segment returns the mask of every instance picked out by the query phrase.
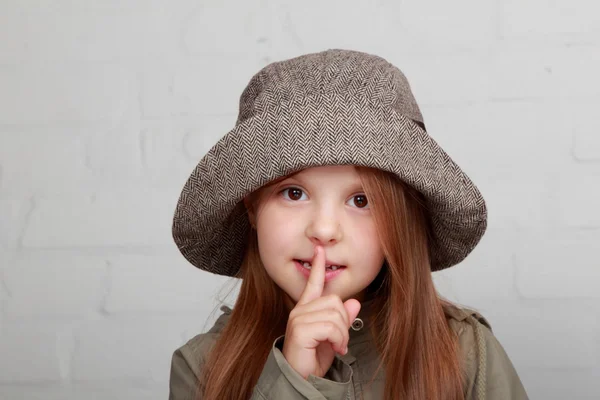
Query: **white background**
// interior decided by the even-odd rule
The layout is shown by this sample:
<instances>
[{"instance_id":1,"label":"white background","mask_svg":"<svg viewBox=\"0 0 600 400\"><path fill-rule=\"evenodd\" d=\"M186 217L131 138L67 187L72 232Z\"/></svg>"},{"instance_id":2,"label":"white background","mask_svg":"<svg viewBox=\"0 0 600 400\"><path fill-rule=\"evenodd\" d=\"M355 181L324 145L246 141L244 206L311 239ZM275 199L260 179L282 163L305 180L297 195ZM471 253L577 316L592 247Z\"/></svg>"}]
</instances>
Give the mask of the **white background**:
<instances>
[{"instance_id":1,"label":"white background","mask_svg":"<svg viewBox=\"0 0 600 400\"><path fill-rule=\"evenodd\" d=\"M488 318L533 399L596 399L600 397L600 263L597 250L600 239L600 82L600 10L597 1L505 0L305 1L3 0L0 6L0 399L166 399L171 353L190 338L208 328L216 316L214 297L228 280L195 270L179 253L171 239L171 218L180 190L196 162L235 122L239 97L251 76L270 62L329 48L355 49L381 55L404 71L422 108L428 130L481 189L489 207L489 228L481 243L463 263L433 277L443 295L477 309Z\"/></svg>"}]
</instances>

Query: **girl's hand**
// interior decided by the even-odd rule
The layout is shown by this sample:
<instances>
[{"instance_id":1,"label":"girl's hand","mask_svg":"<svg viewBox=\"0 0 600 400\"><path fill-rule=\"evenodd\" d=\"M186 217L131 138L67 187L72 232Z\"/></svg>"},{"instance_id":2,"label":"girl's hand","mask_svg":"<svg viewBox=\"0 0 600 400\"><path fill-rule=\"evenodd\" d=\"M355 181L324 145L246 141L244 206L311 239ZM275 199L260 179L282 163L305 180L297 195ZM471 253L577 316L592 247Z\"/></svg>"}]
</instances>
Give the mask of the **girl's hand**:
<instances>
[{"instance_id":1,"label":"girl's hand","mask_svg":"<svg viewBox=\"0 0 600 400\"><path fill-rule=\"evenodd\" d=\"M305 288L298 302L289 315L282 353L292 368L306 379L310 373L315 376L323 377L329 369L337 352L341 354L346 354L349 338L348 330L362 307L356 299L350 299L343 303L340 297L336 295L321 297L324 285L326 268L324 252L321 248L317 247L313 258L311 271Z\"/></svg>"}]
</instances>

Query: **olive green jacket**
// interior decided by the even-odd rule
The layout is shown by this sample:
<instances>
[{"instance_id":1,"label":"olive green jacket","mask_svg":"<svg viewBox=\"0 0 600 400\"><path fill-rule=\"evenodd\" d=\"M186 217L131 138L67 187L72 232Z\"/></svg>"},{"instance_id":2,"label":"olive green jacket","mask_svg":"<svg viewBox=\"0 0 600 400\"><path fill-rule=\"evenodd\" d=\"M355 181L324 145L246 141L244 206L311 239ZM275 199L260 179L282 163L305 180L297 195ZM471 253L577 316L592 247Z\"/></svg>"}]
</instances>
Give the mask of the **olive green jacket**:
<instances>
[{"instance_id":1,"label":"olive green jacket","mask_svg":"<svg viewBox=\"0 0 600 400\"><path fill-rule=\"evenodd\" d=\"M347 355L337 355L325 377L310 376L306 380L289 365L281 352L284 336L276 339L251 397L255 400L296 399L354 399L375 400L383 398L384 382L384 370L380 370L374 382L369 387L368 383L380 362L369 333L367 311L372 301L364 302L358 317L365 322L363 328L357 331L349 329L350 337ZM460 353L467 378L464 393L467 400L488 400L529 399L514 367L503 348L493 334L490 325L484 317L472 310L455 307L445 307L444 311L451 327L458 335ZM195 396L204 361L230 316L231 309L223 305L223 313L208 332L196 336L174 352L171 367L169 400L195 400L203 398Z\"/></svg>"}]
</instances>

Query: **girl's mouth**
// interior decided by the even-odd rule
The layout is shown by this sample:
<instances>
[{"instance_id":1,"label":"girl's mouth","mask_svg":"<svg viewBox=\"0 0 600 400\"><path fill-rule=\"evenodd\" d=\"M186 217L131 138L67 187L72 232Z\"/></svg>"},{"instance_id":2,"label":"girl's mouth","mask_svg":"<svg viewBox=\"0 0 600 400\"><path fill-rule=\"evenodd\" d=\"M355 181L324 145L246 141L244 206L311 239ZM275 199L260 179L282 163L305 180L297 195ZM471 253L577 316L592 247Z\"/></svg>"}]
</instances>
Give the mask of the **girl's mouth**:
<instances>
[{"instance_id":1,"label":"girl's mouth","mask_svg":"<svg viewBox=\"0 0 600 400\"><path fill-rule=\"evenodd\" d=\"M312 266L311 263L304 261L298 260L294 260L299 263L305 268L309 270L311 270ZM326 268L328 270L334 271L340 268L345 268L345 266L329 265L327 265Z\"/></svg>"},{"instance_id":2,"label":"girl's mouth","mask_svg":"<svg viewBox=\"0 0 600 400\"><path fill-rule=\"evenodd\" d=\"M325 274L325 280L326 282L334 278L340 274L340 273L346 269L346 266L342 266L328 265L327 264ZM296 267L307 279L310 274L310 271L312 267L310 263L304 261L298 260L293 260Z\"/></svg>"}]
</instances>

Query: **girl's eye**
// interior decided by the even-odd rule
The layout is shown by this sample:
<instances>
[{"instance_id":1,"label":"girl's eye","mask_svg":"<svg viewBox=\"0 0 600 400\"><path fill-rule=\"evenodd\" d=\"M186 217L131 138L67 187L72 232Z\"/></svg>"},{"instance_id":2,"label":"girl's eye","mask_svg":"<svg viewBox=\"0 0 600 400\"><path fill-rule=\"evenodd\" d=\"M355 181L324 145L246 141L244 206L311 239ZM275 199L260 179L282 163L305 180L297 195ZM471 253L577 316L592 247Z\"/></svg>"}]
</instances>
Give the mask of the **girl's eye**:
<instances>
[{"instance_id":1,"label":"girl's eye","mask_svg":"<svg viewBox=\"0 0 600 400\"><path fill-rule=\"evenodd\" d=\"M366 196L361 194L362 195L358 195L351 197L353 198L348 201L353 202L353 203L357 208L361 208L362 209L367 208L368 204L368 201Z\"/></svg>"},{"instance_id":2,"label":"girl's eye","mask_svg":"<svg viewBox=\"0 0 600 400\"><path fill-rule=\"evenodd\" d=\"M284 196L287 192L289 195L289 199L294 201L300 199L303 193L301 189L293 187L292 187L284 189L280 192L284 194Z\"/></svg>"},{"instance_id":3,"label":"girl's eye","mask_svg":"<svg viewBox=\"0 0 600 400\"><path fill-rule=\"evenodd\" d=\"M295 187L288 187L290 188L283 189L280 193L290 200L295 201L301 200L304 194L303 190ZM367 208L368 204L367 197L363 194L359 195L355 195L348 201L353 203L349 205L351 205L363 209Z\"/></svg>"}]
</instances>

